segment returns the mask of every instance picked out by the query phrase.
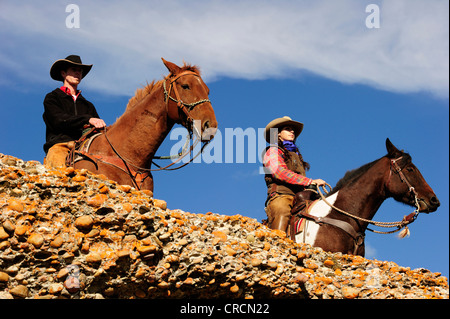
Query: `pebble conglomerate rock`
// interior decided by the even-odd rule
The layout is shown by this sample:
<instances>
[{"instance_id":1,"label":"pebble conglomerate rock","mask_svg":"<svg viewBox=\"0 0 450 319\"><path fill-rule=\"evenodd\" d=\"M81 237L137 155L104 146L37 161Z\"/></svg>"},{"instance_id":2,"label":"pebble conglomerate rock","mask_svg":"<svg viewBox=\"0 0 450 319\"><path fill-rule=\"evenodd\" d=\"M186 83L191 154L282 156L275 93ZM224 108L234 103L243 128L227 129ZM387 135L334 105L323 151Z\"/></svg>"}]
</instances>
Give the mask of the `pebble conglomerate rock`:
<instances>
[{"instance_id":1,"label":"pebble conglomerate rock","mask_svg":"<svg viewBox=\"0 0 450 319\"><path fill-rule=\"evenodd\" d=\"M357 256L325 252L321 249L292 242L283 232L270 230L255 220L241 215L227 216L214 213L196 214L168 208L164 200L153 198L150 191L137 191L132 187L115 183L100 175L94 175L87 171L70 168L59 170L49 170L36 161L23 161L11 156L0 154L0 299L27 298L41 299L74 298L96 299L111 298L271 298L355 299L359 298L392 299L437 298L448 299L449 293L447 278L425 269L412 269L387 261L370 260Z\"/></svg>"}]
</instances>

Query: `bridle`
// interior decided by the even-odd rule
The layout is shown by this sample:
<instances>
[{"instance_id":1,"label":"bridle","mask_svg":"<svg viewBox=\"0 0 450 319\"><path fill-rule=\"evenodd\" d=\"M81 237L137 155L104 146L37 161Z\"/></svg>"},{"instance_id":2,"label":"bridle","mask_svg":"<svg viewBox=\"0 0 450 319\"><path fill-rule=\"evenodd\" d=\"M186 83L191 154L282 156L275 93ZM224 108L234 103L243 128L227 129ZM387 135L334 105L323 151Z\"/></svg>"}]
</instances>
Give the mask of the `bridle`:
<instances>
[{"instance_id":1,"label":"bridle","mask_svg":"<svg viewBox=\"0 0 450 319\"><path fill-rule=\"evenodd\" d=\"M400 179L402 183L404 182L407 186L409 190L414 196L414 200L416 208L417 215L420 208L420 207L418 194L415 189L411 184L404 174L402 169L406 167L406 166L402 168L396 163L401 160L404 156L400 156L399 158L390 160L390 171L389 175L388 180L386 183L386 187L387 189L391 180L392 172L394 172L398 174Z\"/></svg>"},{"instance_id":2,"label":"bridle","mask_svg":"<svg viewBox=\"0 0 450 319\"><path fill-rule=\"evenodd\" d=\"M194 121L190 113L193 109L196 106L203 103L212 102L208 99L204 99L191 103L186 103L181 100L176 84L176 81L180 78L187 75L193 75L197 77L201 77L195 72L191 71L184 71L179 74L170 80L169 86L169 90L166 89L166 79L163 83L164 97L168 114L173 116L174 120L176 118L169 108L169 100L175 102L178 110L183 112L186 117L186 121L185 125L189 131L196 130L195 126L193 125ZM173 98L170 94L173 89L176 98Z\"/></svg>"},{"instance_id":3,"label":"bridle","mask_svg":"<svg viewBox=\"0 0 450 319\"><path fill-rule=\"evenodd\" d=\"M391 181L391 177L393 172L398 174L402 182L405 182L410 192L414 195L415 205L415 210L411 213L403 217L402 221L396 222L378 222L363 218L350 213L336 207L327 200L325 195L321 192L320 187L317 187L317 192L325 203L336 211L354 219L360 221L380 227L389 228L397 228L393 230L384 232L371 229L367 227L366 229L375 233L384 234L390 234L400 231L399 237L403 238L409 234L408 225L415 221L419 213L420 208L418 195L415 189L411 184L402 171L404 167L401 169L397 162L401 160L403 156L390 160L390 170L388 180L386 183L386 189ZM328 217L317 217L305 212L300 212L300 215L312 220L319 224L329 224L339 228L349 234L353 238L355 246L354 247L354 254L356 254L359 248L364 242L365 235L364 232L356 232L353 227L349 223ZM328 193L326 187L331 188L329 184L324 185L326 186L321 186L325 193Z\"/></svg>"},{"instance_id":4,"label":"bridle","mask_svg":"<svg viewBox=\"0 0 450 319\"><path fill-rule=\"evenodd\" d=\"M189 112L193 110L195 106L204 103L211 103L210 99L204 99L191 103L186 103L181 100L178 90L175 84L180 77L188 75L193 75L200 78L200 77L196 72L190 71L184 71L173 78L164 79L163 83L164 99L168 116L177 122L178 117L181 110L186 116L186 121L184 124L188 131L188 137L186 138L186 142L181 152L175 155L163 156L154 156L153 159L166 159L177 160L165 167L162 167L152 161L153 164L159 168L151 171L164 170L174 170L185 166L194 160L198 155L202 153L203 149L209 144L210 140L204 143L199 153L192 158L189 162L175 168L168 168L183 158L188 154L190 154L201 139L201 134L197 128L192 117ZM176 103L178 112L172 112L172 110L169 106L169 100L170 100ZM193 141L193 135L194 131L197 139L190 148L189 152L186 152L191 140ZM169 90L166 89L166 81L170 79ZM176 98L173 98L170 94L173 88Z\"/></svg>"}]
</instances>

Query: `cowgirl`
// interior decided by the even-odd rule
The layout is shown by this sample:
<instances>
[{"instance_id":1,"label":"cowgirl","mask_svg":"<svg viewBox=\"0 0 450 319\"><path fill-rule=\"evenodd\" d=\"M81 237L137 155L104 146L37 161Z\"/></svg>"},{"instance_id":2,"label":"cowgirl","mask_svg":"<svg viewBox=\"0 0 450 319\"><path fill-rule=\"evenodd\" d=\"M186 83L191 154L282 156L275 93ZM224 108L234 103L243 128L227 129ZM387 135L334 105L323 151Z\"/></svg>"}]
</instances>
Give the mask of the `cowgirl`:
<instances>
[{"instance_id":1,"label":"cowgirl","mask_svg":"<svg viewBox=\"0 0 450 319\"><path fill-rule=\"evenodd\" d=\"M263 157L263 163L265 170L265 180L268 190L268 197L266 203L266 211L268 218L268 226L273 229L278 229L286 232L288 227L295 194L302 191L307 187L313 184L319 186L327 184L323 179L312 179L305 176L305 171L309 169L310 165L304 161L302 156L295 144L295 140L300 134L303 128L303 124L293 120L289 117L285 116L284 117L275 119L268 124L265 129L265 139L270 144Z\"/></svg>"}]
</instances>

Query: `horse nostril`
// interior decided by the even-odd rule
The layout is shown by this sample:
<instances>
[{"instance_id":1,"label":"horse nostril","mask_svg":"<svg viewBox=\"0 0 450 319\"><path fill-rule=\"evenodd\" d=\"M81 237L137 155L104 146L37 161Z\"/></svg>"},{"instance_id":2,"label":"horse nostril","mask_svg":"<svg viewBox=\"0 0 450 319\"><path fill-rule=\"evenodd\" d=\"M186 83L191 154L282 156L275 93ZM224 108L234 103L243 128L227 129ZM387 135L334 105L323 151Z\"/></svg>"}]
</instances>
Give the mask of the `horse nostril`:
<instances>
[{"instance_id":1,"label":"horse nostril","mask_svg":"<svg viewBox=\"0 0 450 319\"><path fill-rule=\"evenodd\" d=\"M438 199L436 199L438 198L434 196L430 198L430 203L436 207L440 206L440 203Z\"/></svg>"},{"instance_id":2,"label":"horse nostril","mask_svg":"<svg viewBox=\"0 0 450 319\"><path fill-rule=\"evenodd\" d=\"M211 141L212 139L215 135L217 130L215 126L214 125L214 121L211 126L211 122L208 120L203 123L202 130L202 140L203 142L207 141Z\"/></svg>"},{"instance_id":3,"label":"horse nostril","mask_svg":"<svg viewBox=\"0 0 450 319\"><path fill-rule=\"evenodd\" d=\"M205 122L203 126L203 130L205 130L209 128L210 126L210 122L209 121L205 121Z\"/></svg>"}]
</instances>

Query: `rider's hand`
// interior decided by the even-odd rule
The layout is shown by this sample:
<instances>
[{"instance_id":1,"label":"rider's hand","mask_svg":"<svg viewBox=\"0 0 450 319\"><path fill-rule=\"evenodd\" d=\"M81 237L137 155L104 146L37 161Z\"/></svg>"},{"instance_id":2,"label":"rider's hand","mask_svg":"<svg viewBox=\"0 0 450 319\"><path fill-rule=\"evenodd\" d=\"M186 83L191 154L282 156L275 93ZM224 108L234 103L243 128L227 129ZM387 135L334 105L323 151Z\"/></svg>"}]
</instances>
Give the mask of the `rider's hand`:
<instances>
[{"instance_id":1,"label":"rider's hand","mask_svg":"<svg viewBox=\"0 0 450 319\"><path fill-rule=\"evenodd\" d=\"M90 118L89 120L89 124L90 124L96 128L99 129L106 127L106 123L101 119L97 118Z\"/></svg>"},{"instance_id":2,"label":"rider's hand","mask_svg":"<svg viewBox=\"0 0 450 319\"><path fill-rule=\"evenodd\" d=\"M325 186L327 184L324 180L320 179L315 179L313 180L312 180L311 184L313 184L319 186Z\"/></svg>"}]
</instances>

